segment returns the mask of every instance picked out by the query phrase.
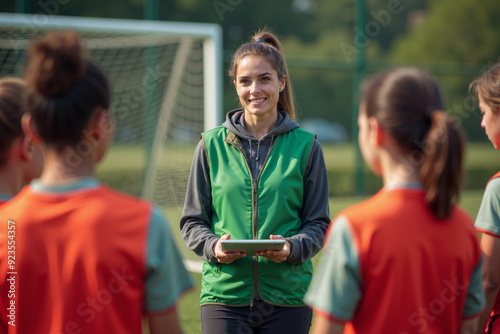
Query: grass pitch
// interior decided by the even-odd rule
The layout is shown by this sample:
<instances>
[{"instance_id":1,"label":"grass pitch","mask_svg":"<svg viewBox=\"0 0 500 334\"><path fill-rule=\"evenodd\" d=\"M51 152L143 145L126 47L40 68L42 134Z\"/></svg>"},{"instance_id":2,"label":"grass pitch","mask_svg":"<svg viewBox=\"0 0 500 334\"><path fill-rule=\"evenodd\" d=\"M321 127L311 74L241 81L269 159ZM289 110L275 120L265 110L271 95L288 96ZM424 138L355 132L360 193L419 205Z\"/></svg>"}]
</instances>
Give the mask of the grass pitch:
<instances>
[{"instance_id":1,"label":"grass pitch","mask_svg":"<svg viewBox=\"0 0 500 334\"><path fill-rule=\"evenodd\" d=\"M201 275L197 273L193 273L193 278L195 279L196 285L195 289L185 294L178 305L179 309L178 309L182 327L185 333L194 334L201 333L200 308L199 299ZM472 218L475 219L482 197L482 191L476 190L478 191L465 191L462 195L460 206L471 215ZM332 219L340 210L367 198L369 196L354 196L348 197L330 198L330 207ZM313 264L315 264L319 258L320 254L313 259ZM171 223L171 229L178 228L178 227ZM181 246L185 247L183 242ZM179 237L178 241L182 242Z\"/></svg>"},{"instance_id":2,"label":"grass pitch","mask_svg":"<svg viewBox=\"0 0 500 334\"><path fill-rule=\"evenodd\" d=\"M146 156L144 148L137 146L114 146L98 169L98 175L102 181L119 190L139 195L141 172L145 167ZM474 219L477 214L482 197L484 186L489 178L493 175L493 171L500 169L500 152L496 152L489 143L474 143L468 145L465 160L465 166L467 170L476 170L475 174L468 173L469 177L475 177L475 188L464 191L460 200L460 205ZM178 305L179 315L184 332L191 334L201 333L199 297L201 275L197 273L192 273L196 283L196 288L188 292L182 297ZM355 152L351 145L323 145L326 166L330 170L348 170L353 171L355 167ZM179 232L179 222L183 208L179 205L175 207L163 208L168 220L175 240L184 258L194 261L199 261L199 258L184 245ZM161 166L167 169L173 168L177 169L182 168L189 170L195 146L175 148L167 155L161 159ZM332 219L341 210L353 204L360 202L374 193L372 192L362 196L334 196L330 198L330 210ZM320 256L316 256L313 260L314 264ZM148 333L146 325L143 332ZM131 181L136 182L131 186ZM124 179L123 175L129 177Z\"/></svg>"}]
</instances>

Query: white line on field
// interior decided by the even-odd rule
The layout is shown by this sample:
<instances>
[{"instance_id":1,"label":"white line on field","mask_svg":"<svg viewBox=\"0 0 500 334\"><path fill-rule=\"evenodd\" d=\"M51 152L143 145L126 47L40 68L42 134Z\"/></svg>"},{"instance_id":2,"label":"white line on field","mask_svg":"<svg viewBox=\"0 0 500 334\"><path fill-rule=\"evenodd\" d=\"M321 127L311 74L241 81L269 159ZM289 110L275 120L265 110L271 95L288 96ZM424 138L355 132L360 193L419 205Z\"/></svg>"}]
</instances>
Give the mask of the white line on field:
<instances>
[{"instance_id":1,"label":"white line on field","mask_svg":"<svg viewBox=\"0 0 500 334\"><path fill-rule=\"evenodd\" d=\"M184 259L183 261L185 266L188 270L192 272L200 273L202 272L202 268L203 262L201 261L196 261Z\"/></svg>"}]
</instances>

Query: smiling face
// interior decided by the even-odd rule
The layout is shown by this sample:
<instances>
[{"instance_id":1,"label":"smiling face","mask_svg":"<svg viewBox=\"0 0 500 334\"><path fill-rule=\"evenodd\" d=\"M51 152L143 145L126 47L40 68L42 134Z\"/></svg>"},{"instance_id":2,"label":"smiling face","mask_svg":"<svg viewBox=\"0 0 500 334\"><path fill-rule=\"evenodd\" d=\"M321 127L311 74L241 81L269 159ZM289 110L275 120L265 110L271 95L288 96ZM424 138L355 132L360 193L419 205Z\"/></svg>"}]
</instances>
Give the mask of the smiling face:
<instances>
[{"instance_id":1,"label":"smiling face","mask_svg":"<svg viewBox=\"0 0 500 334\"><path fill-rule=\"evenodd\" d=\"M484 100L480 94L478 94L479 102L479 107L481 111L482 115L481 127L483 127L488 138L496 149L500 149L500 115L498 110L493 110Z\"/></svg>"},{"instance_id":2,"label":"smiling face","mask_svg":"<svg viewBox=\"0 0 500 334\"><path fill-rule=\"evenodd\" d=\"M238 64L234 82L241 104L245 111L255 117L268 117L277 114L277 107L280 91L284 89L285 85L285 78L280 79L276 71L265 57L251 55L244 58Z\"/></svg>"}]
</instances>

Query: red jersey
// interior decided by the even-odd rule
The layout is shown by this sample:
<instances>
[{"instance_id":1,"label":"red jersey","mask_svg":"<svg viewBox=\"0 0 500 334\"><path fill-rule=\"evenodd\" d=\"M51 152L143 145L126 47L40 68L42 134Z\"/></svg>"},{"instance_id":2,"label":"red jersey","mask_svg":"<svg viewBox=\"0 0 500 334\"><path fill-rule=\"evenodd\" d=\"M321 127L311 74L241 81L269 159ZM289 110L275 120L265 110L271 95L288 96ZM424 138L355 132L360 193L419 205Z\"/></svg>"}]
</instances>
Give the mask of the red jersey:
<instances>
[{"instance_id":1,"label":"red jersey","mask_svg":"<svg viewBox=\"0 0 500 334\"><path fill-rule=\"evenodd\" d=\"M481 259L479 244L471 218L458 207L453 208L450 218L440 220L436 219L426 204L424 190L400 188L389 190L384 189L371 198L340 213L332 226L328 241L305 300L318 312L334 321L346 322L345 333L395 334L422 333L456 333L463 318L478 316L484 307L480 267Z\"/></svg>"},{"instance_id":2,"label":"red jersey","mask_svg":"<svg viewBox=\"0 0 500 334\"><path fill-rule=\"evenodd\" d=\"M151 215L152 205L133 197L116 192L103 185L67 196L39 194L26 187L16 197L0 208L1 220L9 220L9 233L0 230L0 249L6 250L8 245L15 246L15 254L7 260L5 251L0 252L0 275L1 323L9 323L8 333L50 334L73 333L140 333L146 270L145 259L147 226ZM7 330L0 327L0 332Z\"/></svg>"}]
</instances>

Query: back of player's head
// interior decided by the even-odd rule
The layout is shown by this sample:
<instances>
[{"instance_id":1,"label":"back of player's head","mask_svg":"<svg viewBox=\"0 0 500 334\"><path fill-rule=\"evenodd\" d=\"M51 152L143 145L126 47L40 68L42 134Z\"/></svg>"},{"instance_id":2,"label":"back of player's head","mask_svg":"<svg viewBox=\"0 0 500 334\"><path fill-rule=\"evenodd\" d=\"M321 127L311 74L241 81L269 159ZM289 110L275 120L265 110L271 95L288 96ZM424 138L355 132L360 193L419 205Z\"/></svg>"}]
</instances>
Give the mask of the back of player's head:
<instances>
[{"instance_id":1,"label":"back of player's head","mask_svg":"<svg viewBox=\"0 0 500 334\"><path fill-rule=\"evenodd\" d=\"M6 155L14 139L23 135L21 120L22 116L25 112L24 99L25 98L26 86L24 80L17 78L2 78L0 81L0 167L3 167L7 161Z\"/></svg>"},{"instance_id":2,"label":"back of player's head","mask_svg":"<svg viewBox=\"0 0 500 334\"><path fill-rule=\"evenodd\" d=\"M500 63L497 63L485 72L478 78L471 83L469 87L470 91L476 96L480 95L486 104L495 112L499 110L500 106Z\"/></svg>"},{"instance_id":3,"label":"back of player's head","mask_svg":"<svg viewBox=\"0 0 500 334\"><path fill-rule=\"evenodd\" d=\"M52 32L34 43L29 50L29 60L25 75L28 86L27 106L32 118L36 131L44 143L57 149L61 149L67 145L76 145L81 138L83 132L91 117L97 110L108 109L110 105L110 88L107 78L99 68L91 61L85 57L80 38L74 31Z\"/></svg>"},{"instance_id":4,"label":"back of player's head","mask_svg":"<svg viewBox=\"0 0 500 334\"><path fill-rule=\"evenodd\" d=\"M272 33L266 30L262 30L254 34L254 35L249 42L244 44L239 47L233 56L229 70L229 76L234 79L237 74L237 69L239 64L242 59L248 56L256 56L265 57L269 62L274 70L276 70L279 80L285 79L285 87L280 93L278 103L278 109L286 111L292 119L295 119L295 109L291 84L284 57L282 47L277 37Z\"/></svg>"},{"instance_id":5,"label":"back of player's head","mask_svg":"<svg viewBox=\"0 0 500 334\"><path fill-rule=\"evenodd\" d=\"M448 217L451 213L452 205L458 198L462 181L462 170L463 154L465 142L463 134L458 124L444 111L441 95L436 81L425 72L415 68L399 68L383 73L372 80L366 85L363 100L364 109L368 117L376 117L381 127L391 135L404 153L402 157L409 168L420 170L420 177L426 191L426 199L431 209L438 218Z\"/></svg>"}]
</instances>

